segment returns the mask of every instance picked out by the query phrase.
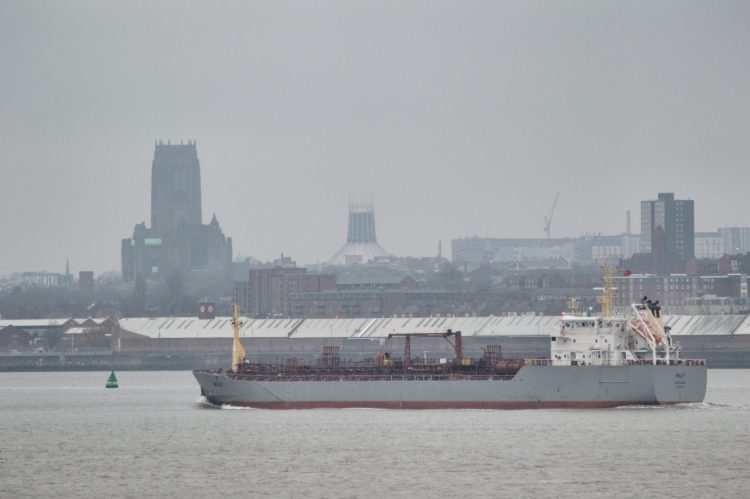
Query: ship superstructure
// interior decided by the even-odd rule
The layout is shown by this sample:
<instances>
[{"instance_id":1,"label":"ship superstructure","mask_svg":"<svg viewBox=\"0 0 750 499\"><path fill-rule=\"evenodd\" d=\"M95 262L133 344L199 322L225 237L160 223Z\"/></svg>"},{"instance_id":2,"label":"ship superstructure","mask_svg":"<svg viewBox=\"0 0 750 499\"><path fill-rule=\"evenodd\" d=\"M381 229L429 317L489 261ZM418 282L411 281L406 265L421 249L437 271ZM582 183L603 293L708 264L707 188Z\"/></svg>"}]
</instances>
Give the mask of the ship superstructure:
<instances>
[{"instance_id":1,"label":"ship superstructure","mask_svg":"<svg viewBox=\"0 0 750 499\"><path fill-rule=\"evenodd\" d=\"M663 318L658 301L653 302L644 296L640 303L630 305L630 314L612 314L612 296L615 290L612 286L612 268L605 267L604 285L600 299L602 306L602 315L597 317L585 316L573 313L562 315L558 334L551 335L551 364L555 366L620 366L649 363L655 365L678 365L684 362L680 359L679 346L673 342ZM574 301L570 303L573 312L578 312Z\"/></svg>"}]
</instances>

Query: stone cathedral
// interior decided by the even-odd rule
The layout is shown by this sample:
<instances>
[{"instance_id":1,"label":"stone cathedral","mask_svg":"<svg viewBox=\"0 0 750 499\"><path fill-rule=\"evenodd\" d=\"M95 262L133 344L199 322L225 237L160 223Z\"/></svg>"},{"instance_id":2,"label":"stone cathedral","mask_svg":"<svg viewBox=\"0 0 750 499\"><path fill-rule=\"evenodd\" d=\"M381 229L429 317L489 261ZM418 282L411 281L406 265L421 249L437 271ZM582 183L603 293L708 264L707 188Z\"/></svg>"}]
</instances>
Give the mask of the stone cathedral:
<instances>
[{"instance_id":1,"label":"stone cathedral","mask_svg":"<svg viewBox=\"0 0 750 499\"><path fill-rule=\"evenodd\" d=\"M151 222L149 227L143 222L135 226L132 237L122 240L122 273L124 282L134 282L138 277L151 280L163 279L171 272L180 272L188 284L203 281L229 279L231 274L232 240L224 235L215 214L209 224L203 224L202 215L200 168L195 141L190 141L186 144L166 144L160 141L156 143L152 168L151 203Z\"/></svg>"}]
</instances>

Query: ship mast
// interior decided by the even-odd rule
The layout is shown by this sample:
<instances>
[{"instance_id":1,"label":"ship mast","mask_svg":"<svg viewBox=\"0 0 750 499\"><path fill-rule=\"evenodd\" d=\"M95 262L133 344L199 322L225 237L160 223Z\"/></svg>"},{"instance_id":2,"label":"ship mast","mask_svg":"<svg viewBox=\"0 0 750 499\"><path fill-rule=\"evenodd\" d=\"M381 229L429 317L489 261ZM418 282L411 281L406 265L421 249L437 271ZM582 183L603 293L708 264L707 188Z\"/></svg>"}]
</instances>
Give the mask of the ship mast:
<instances>
[{"instance_id":1,"label":"ship mast","mask_svg":"<svg viewBox=\"0 0 750 499\"><path fill-rule=\"evenodd\" d=\"M577 299L577 298L574 297L567 301L567 305L569 313L572 315L577 315L578 313L579 307L579 303Z\"/></svg>"},{"instance_id":2,"label":"ship mast","mask_svg":"<svg viewBox=\"0 0 750 499\"><path fill-rule=\"evenodd\" d=\"M615 288L613 286L613 267L610 265L605 265L602 269L604 273L602 295L598 297L598 301L601 305L601 315L604 317L611 316Z\"/></svg>"},{"instance_id":3,"label":"ship mast","mask_svg":"<svg viewBox=\"0 0 750 499\"><path fill-rule=\"evenodd\" d=\"M245 351L240 341L240 333L239 333L241 324L239 320L239 308L238 304L233 304L233 319L232 323L234 330L234 337L232 353L232 363L231 370L237 373L239 370L240 364L245 360Z\"/></svg>"}]
</instances>

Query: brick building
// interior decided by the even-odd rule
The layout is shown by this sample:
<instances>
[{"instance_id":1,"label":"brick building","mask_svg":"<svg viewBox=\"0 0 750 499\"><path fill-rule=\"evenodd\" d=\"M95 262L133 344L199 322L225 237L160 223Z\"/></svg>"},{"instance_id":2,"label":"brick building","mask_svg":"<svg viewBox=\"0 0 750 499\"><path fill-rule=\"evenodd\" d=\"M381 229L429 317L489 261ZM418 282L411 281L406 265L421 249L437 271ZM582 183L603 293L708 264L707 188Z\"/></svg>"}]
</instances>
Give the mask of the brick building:
<instances>
[{"instance_id":1,"label":"brick building","mask_svg":"<svg viewBox=\"0 0 750 499\"><path fill-rule=\"evenodd\" d=\"M276 260L271 266L249 269L247 281L235 282L234 301L239 304L242 313L250 317L265 317L272 316L287 317L292 315L290 305L290 296L294 293L309 293L336 289L336 276L332 274L309 273L307 269L299 267L289 258L282 255L281 259Z\"/></svg>"},{"instance_id":2,"label":"brick building","mask_svg":"<svg viewBox=\"0 0 750 499\"><path fill-rule=\"evenodd\" d=\"M633 303L639 303L644 295L653 300L659 300L665 314L695 314L706 311L701 309L706 304L710 304L717 298L724 298L721 303L737 306L739 310L747 307L748 293L747 274L734 274L711 276L701 276L681 274L673 274L664 276L648 275L635 275L613 278L617 289L615 300L616 307L628 307Z\"/></svg>"}]
</instances>

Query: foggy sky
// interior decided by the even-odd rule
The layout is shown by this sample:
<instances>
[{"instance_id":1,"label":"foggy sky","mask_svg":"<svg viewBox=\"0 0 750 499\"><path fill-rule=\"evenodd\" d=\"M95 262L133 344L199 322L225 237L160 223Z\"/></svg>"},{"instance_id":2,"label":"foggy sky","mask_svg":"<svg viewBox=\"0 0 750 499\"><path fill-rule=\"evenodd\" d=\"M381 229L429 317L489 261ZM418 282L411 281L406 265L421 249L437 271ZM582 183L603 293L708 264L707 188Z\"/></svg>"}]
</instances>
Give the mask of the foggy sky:
<instances>
[{"instance_id":1,"label":"foggy sky","mask_svg":"<svg viewBox=\"0 0 750 499\"><path fill-rule=\"evenodd\" d=\"M750 1L447 2L429 1L231 2L38 2L1 0L0 5L0 213L0 273L21 270L63 271L68 256L73 270L120 270L120 239L131 236L134 224L150 219L150 171L155 140L196 140L201 164L204 223L215 212L226 234L233 237L235 252L268 260L283 252L301 263L326 262L345 241L349 193L374 193L378 238L384 249L399 255L434 255L440 239L447 254L451 239L460 236L543 237L544 218L557 191L561 193L552 225L552 237L624 232L626 209L632 210L633 230L639 232L639 202L665 190L695 201L696 230L713 230L722 225L750 225Z\"/></svg>"}]
</instances>

